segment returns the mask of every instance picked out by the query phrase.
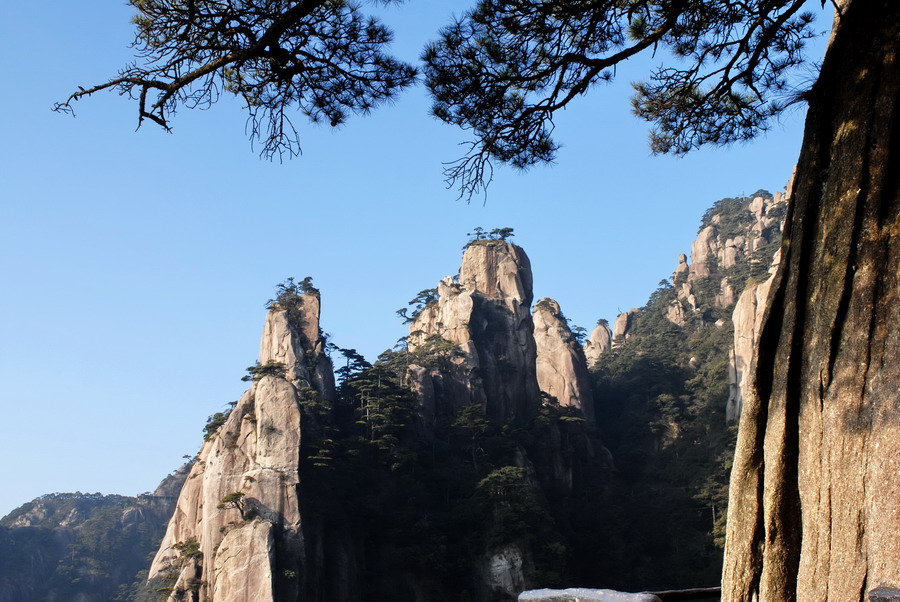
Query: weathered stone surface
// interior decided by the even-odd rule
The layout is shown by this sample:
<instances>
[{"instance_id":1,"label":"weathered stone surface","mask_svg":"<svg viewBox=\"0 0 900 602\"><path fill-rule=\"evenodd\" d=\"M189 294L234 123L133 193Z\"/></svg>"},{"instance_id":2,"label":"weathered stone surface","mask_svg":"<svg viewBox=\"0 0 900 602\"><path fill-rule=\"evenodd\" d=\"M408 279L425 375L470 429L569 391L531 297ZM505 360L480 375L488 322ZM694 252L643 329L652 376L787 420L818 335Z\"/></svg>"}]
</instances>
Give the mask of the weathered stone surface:
<instances>
[{"instance_id":1,"label":"weathered stone surface","mask_svg":"<svg viewBox=\"0 0 900 602\"><path fill-rule=\"evenodd\" d=\"M541 589L522 592L518 598L519 602L662 602L660 598L652 594L640 593L627 593L604 589L569 588L564 590Z\"/></svg>"},{"instance_id":2,"label":"weathered stone surface","mask_svg":"<svg viewBox=\"0 0 900 602\"><path fill-rule=\"evenodd\" d=\"M438 287L439 300L422 310L410 327L409 347L411 351L421 350L431 336L439 336L457 345L460 351L449 370L417 374L416 389L442 391L437 403L447 403L457 409L471 403L483 404L489 416L501 422L513 422L525 419L538 405L540 398L535 365L536 351L530 306L533 298L530 261L524 251L516 245L497 240L477 242L468 246L463 256L458 283L449 278L442 280ZM433 381L430 385L424 382L426 376Z\"/></svg>"},{"instance_id":3,"label":"weathered stone surface","mask_svg":"<svg viewBox=\"0 0 900 602\"><path fill-rule=\"evenodd\" d=\"M593 420L593 405L586 360L583 352L564 318L557 302L546 297L536 304L533 311L534 333L536 345L536 371L540 390L556 398L561 405L575 407L582 411L589 420Z\"/></svg>"},{"instance_id":4,"label":"weathered stone surface","mask_svg":"<svg viewBox=\"0 0 900 602\"><path fill-rule=\"evenodd\" d=\"M691 249L691 255L690 274L692 278L710 276L710 271L707 264L707 260L715 257L718 253L720 245L718 239L718 231L715 225L709 225L702 229L698 234L697 238L693 243Z\"/></svg>"},{"instance_id":5,"label":"weathered stone surface","mask_svg":"<svg viewBox=\"0 0 900 602\"><path fill-rule=\"evenodd\" d=\"M602 354L609 350L612 344L612 332L607 323L603 320L593 329L584 345L584 353L588 367L594 366L597 362Z\"/></svg>"},{"instance_id":6,"label":"weathered stone surface","mask_svg":"<svg viewBox=\"0 0 900 602\"><path fill-rule=\"evenodd\" d=\"M519 546L509 545L486 556L481 567L482 579L492 599L498 594L508 598L513 598L525 589L526 585L525 572L533 573L534 567L525 566L530 563L526 554Z\"/></svg>"},{"instance_id":7,"label":"weathered stone surface","mask_svg":"<svg viewBox=\"0 0 900 602\"><path fill-rule=\"evenodd\" d=\"M736 300L736 293L732 285L727 278L723 278L720 282L720 291L716 294L714 302L715 306L723 309L733 306Z\"/></svg>"},{"instance_id":8,"label":"weathered stone surface","mask_svg":"<svg viewBox=\"0 0 900 602\"><path fill-rule=\"evenodd\" d=\"M667 308L666 317L669 321L677 325L682 326L686 325L686 316L683 305L679 300L672 301Z\"/></svg>"},{"instance_id":9,"label":"weathered stone surface","mask_svg":"<svg viewBox=\"0 0 900 602\"><path fill-rule=\"evenodd\" d=\"M281 569L299 576L305 570L300 508L298 496L301 425L300 397L313 391L326 398L334 395L333 380L330 362L322 350L323 343L319 335L319 295L310 293L302 296L299 323L290 321L286 310L274 309L267 315L260 347L260 363L277 362L285 365L285 377L265 376L254 382L232 410L222 427L204 443L179 497L165 536L150 569L150 578L159 577L183 564L177 582L188 588L200 568L195 559L185 564L178 549L180 543L197 540L202 556L202 579L194 582L199 599L211 597L218 602L241 600L271 600L275 595L273 569L262 566L270 556L261 540L275 534ZM258 575L253 596L244 598L235 585L243 578L233 572L250 565ZM244 493L243 509L229 506L221 507L224 496L236 492ZM248 544L224 546L225 539ZM218 557L226 548L229 556L223 559ZM256 519L248 525L244 519ZM268 583L268 594L262 593Z\"/></svg>"},{"instance_id":10,"label":"weathered stone surface","mask_svg":"<svg viewBox=\"0 0 900 602\"><path fill-rule=\"evenodd\" d=\"M618 315L614 323L612 347L616 347L622 344L627 339L629 330L633 325L635 316L640 312L640 308L632 308L631 310Z\"/></svg>"},{"instance_id":11,"label":"weathered stone surface","mask_svg":"<svg viewBox=\"0 0 900 602\"><path fill-rule=\"evenodd\" d=\"M273 569L275 557L274 538L270 521L254 520L230 531L223 539L216 554L214 572L217 577L212 599L239 602L274 602L274 588Z\"/></svg>"},{"instance_id":12,"label":"weathered stone surface","mask_svg":"<svg viewBox=\"0 0 900 602\"><path fill-rule=\"evenodd\" d=\"M687 257L684 253L678 255L678 264L673 274L673 282L681 274L688 271L689 267L687 261Z\"/></svg>"},{"instance_id":13,"label":"weathered stone surface","mask_svg":"<svg viewBox=\"0 0 900 602\"><path fill-rule=\"evenodd\" d=\"M737 421L740 416L747 380L751 367L769 292L774 274L780 259L780 250L773 258L769 278L762 282L747 285L739 298L732 315L732 320L734 327L734 340L729 359L728 375L729 379L729 398L726 405L726 421L731 422Z\"/></svg>"},{"instance_id":14,"label":"weathered stone surface","mask_svg":"<svg viewBox=\"0 0 900 602\"><path fill-rule=\"evenodd\" d=\"M891 0L844 3L808 105L807 126L798 163L781 262L773 284L741 417L729 492L728 519L722 585L722 601L861 601L873 587L900 585L900 409L897 402L900 377L900 199L896 182L900 167L896 130L900 77L900 3Z\"/></svg>"}]
</instances>

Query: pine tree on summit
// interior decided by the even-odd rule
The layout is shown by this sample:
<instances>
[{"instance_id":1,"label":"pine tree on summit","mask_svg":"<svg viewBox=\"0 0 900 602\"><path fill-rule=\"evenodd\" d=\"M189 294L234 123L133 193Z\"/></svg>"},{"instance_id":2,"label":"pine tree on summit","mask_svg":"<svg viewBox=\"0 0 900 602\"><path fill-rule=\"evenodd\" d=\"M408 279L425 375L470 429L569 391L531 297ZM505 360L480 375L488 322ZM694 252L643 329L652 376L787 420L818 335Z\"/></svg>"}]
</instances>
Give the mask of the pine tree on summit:
<instances>
[{"instance_id":1,"label":"pine tree on summit","mask_svg":"<svg viewBox=\"0 0 900 602\"><path fill-rule=\"evenodd\" d=\"M449 166L445 176L467 198L482 192L492 178L494 161L523 169L553 160L559 144L552 138L554 115L593 87L614 78L617 65L638 54L667 50L676 56L635 87L634 112L653 124L650 147L656 152L684 153L703 145L747 140L761 133L790 103L808 102L806 129L786 221L781 264L772 286L741 424L730 493L723 600L861 600L879 584L900 584L900 541L895 536L900 507L900 414L895 401L900 372L900 170L900 100L900 3L895 0L832 0L837 11L830 44L814 85L800 93L791 90L791 77L804 62L803 45L814 33L805 0L643 0L587 2L580 0L482 0L442 32L423 54L425 82L434 100L434 115L471 133L467 154ZM66 112L77 99L108 88L129 94L138 102L138 117L166 126L177 107L209 107L222 89L243 98L265 155L299 152L298 135L288 110L294 107L311 120L340 125L352 111L365 113L413 83L417 70L383 53L391 35L380 23L362 18L357 4L338 0L248 0L225 3L209 0L130 0L137 10L138 46L144 63L124 69L117 78L76 92L57 108Z\"/></svg>"}]
</instances>

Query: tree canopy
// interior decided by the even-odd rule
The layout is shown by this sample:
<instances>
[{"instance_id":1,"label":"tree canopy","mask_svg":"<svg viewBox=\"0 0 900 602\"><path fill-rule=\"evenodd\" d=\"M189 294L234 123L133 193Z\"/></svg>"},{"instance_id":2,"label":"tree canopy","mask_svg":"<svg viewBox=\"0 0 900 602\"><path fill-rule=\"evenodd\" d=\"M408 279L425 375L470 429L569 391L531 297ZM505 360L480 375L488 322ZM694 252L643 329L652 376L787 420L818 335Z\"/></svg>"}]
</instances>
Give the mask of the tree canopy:
<instances>
[{"instance_id":1,"label":"tree canopy","mask_svg":"<svg viewBox=\"0 0 900 602\"><path fill-rule=\"evenodd\" d=\"M364 15L358 3L341 0L128 0L137 11L133 21L137 29L135 40L136 60L108 81L76 91L65 101L54 106L56 111L73 112L72 102L110 88L137 100L139 124L148 119L169 130L171 117L181 108L207 108L216 103L224 92L241 97L246 107L251 138L262 142L261 154L267 158L297 155L301 151L294 109L314 123L343 124L351 113L366 113L415 81L416 69L384 52L393 34L375 18ZM395 0L372 0L385 5Z\"/></svg>"},{"instance_id":2,"label":"tree canopy","mask_svg":"<svg viewBox=\"0 0 900 602\"><path fill-rule=\"evenodd\" d=\"M635 88L634 113L653 123L651 145L652 151L683 153L707 143L722 144L754 137L798 95L790 92L790 75L803 61L803 43L814 35L811 14L801 11L805 0L554 0L482 0L447 27L423 50L424 82L433 99L433 115L470 133L467 154L446 167L447 182L468 198L484 190L492 178L494 160L523 169L553 160L559 144L552 137L555 113L598 83L614 80L617 65L640 52L664 54L666 61ZM393 34L376 19L363 15L361 6L397 2L401 0L128 0L136 10L136 60L106 82L80 89L54 108L71 113L75 100L111 88L137 101L139 122L148 119L167 129L178 108L209 108L226 92L241 97L248 112L250 137L261 142L263 157L299 154L301 138L294 120L297 112L315 123L343 124L351 113L366 113L417 81L417 69L386 53Z\"/></svg>"}]
</instances>

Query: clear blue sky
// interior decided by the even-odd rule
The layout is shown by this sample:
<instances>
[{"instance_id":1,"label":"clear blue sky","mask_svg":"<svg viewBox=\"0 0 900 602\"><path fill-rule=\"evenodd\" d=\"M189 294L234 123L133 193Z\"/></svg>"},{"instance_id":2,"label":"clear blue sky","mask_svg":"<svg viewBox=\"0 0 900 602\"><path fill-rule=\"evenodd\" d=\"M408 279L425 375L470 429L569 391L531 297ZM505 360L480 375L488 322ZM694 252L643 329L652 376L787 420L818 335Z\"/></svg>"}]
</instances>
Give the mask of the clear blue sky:
<instances>
[{"instance_id":1,"label":"clear blue sky","mask_svg":"<svg viewBox=\"0 0 900 602\"><path fill-rule=\"evenodd\" d=\"M557 137L564 145L556 166L520 174L500 168L486 202L462 203L442 183L441 162L456 158L464 134L430 118L423 88L411 90L395 104L337 130L302 125L304 156L283 164L260 161L244 136L244 117L236 103L226 101L207 112L184 111L176 117L172 135L148 124L137 132L135 104L110 92L79 103L77 119L52 113L49 108L80 85L89 86L107 78L130 59L131 9L122 2L49 0L41 3L5 2L0 9L0 64L4 77L0 106L4 142L0 148L0 402L3 412L0 452L6 467L0 515L42 493L65 491L135 494L149 489L199 447L205 418L242 394L244 369L256 361L266 302L276 284L289 276L312 276L323 295L323 326L337 345L356 348L371 359L406 333L394 312L422 289L457 271L465 236L473 227L512 227L533 263L536 298L555 297L571 321L590 329L597 320L643 304L660 279L670 276L679 253L688 252L703 211L720 197L783 189L799 152L803 113L794 110L766 136L748 145L701 151L682 159L649 155L645 124L629 115L630 82L643 78L652 60L618 68L618 85L597 88L558 118ZM386 10L385 19L397 32L395 52L411 61L461 2L428 0ZM819 9L818 29L828 29L828 17Z\"/></svg>"}]
</instances>

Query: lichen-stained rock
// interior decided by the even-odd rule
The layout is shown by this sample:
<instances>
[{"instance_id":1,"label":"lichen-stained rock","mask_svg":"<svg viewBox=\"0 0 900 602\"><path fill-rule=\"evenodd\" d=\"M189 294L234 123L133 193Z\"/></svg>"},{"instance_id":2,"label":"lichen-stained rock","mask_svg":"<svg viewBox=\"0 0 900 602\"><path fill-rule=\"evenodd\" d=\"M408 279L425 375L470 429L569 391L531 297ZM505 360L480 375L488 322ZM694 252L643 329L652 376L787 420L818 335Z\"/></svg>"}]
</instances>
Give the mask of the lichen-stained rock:
<instances>
[{"instance_id":1,"label":"lichen-stained rock","mask_svg":"<svg viewBox=\"0 0 900 602\"><path fill-rule=\"evenodd\" d=\"M499 240L489 240L471 243L464 252L458 283L449 277L439 283L437 301L423 309L410 326L409 348L412 353L424 351L431 337L440 337L455 344L459 352L451 359L452 365L442 370L418 371L415 387L421 390L435 389L437 401L458 409L472 403L482 404L491 418L503 423L525 421L540 403L535 364L536 352L530 307L533 297L530 261L521 247ZM433 379L429 385L423 381L427 378Z\"/></svg>"},{"instance_id":2,"label":"lichen-stained rock","mask_svg":"<svg viewBox=\"0 0 900 602\"><path fill-rule=\"evenodd\" d=\"M590 334L585 344L583 349L587 364L589 368L595 365L598 361L601 355L610 349L612 344L612 333L606 321L600 321Z\"/></svg>"},{"instance_id":3,"label":"lichen-stained rock","mask_svg":"<svg viewBox=\"0 0 900 602\"><path fill-rule=\"evenodd\" d=\"M305 574L312 569L304 561L305 555L299 496L300 476L301 400L313 395L329 400L334 394L332 370L319 333L319 294L305 292L293 308L273 308L267 316L260 347L260 364L281 364L284 374L267 374L257 378L233 408L224 424L205 442L178 499L176 509L150 570L150 579L175 585L170 600L190 599L191 595L220 602L279 599L298 595ZM236 585L246 579L240 575L254 575L252 597ZM185 554L194 545L198 553Z\"/></svg>"},{"instance_id":4,"label":"lichen-stained rock","mask_svg":"<svg viewBox=\"0 0 900 602\"><path fill-rule=\"evenodd\" d=\"M593 420L593 405L587 366L583 351L578 344L565 319L557 302L552 299L546 298L538 301L533 310L534 332L537 353L536 368L538 383L541 390L557 399L561 405L578 408L589 420Z\"/></svg>"}]
</instances>

